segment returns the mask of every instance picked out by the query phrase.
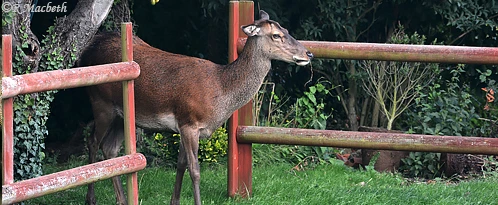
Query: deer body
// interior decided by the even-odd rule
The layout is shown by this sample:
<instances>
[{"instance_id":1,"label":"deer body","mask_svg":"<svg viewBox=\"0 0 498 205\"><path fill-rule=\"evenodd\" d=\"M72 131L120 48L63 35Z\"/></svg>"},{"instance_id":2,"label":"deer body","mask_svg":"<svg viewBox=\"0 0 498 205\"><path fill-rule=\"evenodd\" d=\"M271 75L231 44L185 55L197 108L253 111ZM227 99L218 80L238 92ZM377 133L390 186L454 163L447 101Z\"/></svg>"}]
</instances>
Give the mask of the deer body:
<instances>
[{"instance_id":1,"label":"deer body","mask_svg":"<svg viewBox=\"0 0 498 205\"><path fill-rule=\"evenodd\" d=\"M162 131L167 131L181 134L181 143L177 168L176 182L170 204L179 204L181 186L183 175L187 167L193 183L195 204L201 204L199 185L200 173L197 156L199 138L209 137L212 133L228 119L233 112L248 102L258 90L261 85L271 66L271 60L282 60L288 62L293 62L299 65L307 65L310 61L312 54L293 38L276 22L270 20L265 12L260 11L261 19L250 25L242 27L243 31L249 36L243 51L237 60L228 65L219 65L207 60L169 53L150 46L136 36L134 40L134 60L141 66L141 74L135 81L135 114L137 126L147 130ZM94 134L88 139L89 157L90 163L95 163L97 150L101 147L105 158L112 158L117 156L123 139L122 100L122 83L109 83L88 88L95 120ZM80 65L84 66L120 62L120 38L118 34L97 35L80 58ZM113 182L118 204L127 204L119 177L114 177ZM88 186L87 204L96 204L92 183Z\"/></svg>"}]
</instances>

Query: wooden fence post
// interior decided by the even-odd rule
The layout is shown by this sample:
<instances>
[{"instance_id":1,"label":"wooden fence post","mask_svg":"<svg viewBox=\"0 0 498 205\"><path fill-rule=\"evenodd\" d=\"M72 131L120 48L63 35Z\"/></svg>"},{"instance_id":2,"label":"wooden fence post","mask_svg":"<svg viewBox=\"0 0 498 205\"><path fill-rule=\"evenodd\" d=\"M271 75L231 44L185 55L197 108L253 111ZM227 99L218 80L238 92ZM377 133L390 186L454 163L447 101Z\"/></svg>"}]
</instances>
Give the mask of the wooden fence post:
<instances>
[{"instance_id":1,"label":"wooden fence post","mask_svg":"<svg viewBox=\"0 0 498 205\"><path fill-rule=\"evenodd\" d=\"M235 112L230 119L228 127L229 137L229 145L228 176L228 194L231 198L237 195L244 197L249 197L252 193L252 144L250 143L242 144L237 142L236 137L237 125L253 125L252 99L250 102ZM240 37L246 37L244 33L240 32L240 26L253 23L254 19L254 3L251 1L230 1L229 18L229 62L233 62L237 57L237 44Z\"/></svg>"},{"instance_id":2,"label":"wooden fence post","mask_svg":"<svg viewBox=\"0 0 498 205\"><path fill-rule=\"evenodd\" d=\"M134 88L134 80L129 80L127 81L123 81L123 109L124 127L125 143L124 141L125 149L125 155L136 154L136 140L135 123ZM122 23L121 26L122 50L122 61L125 62L129 61L133 61L133 48L132 23ZM137 171L128 175L127 180L127 191L128 203L131 204L138 205L138 188Z\"/></svg>"}]
</instances>

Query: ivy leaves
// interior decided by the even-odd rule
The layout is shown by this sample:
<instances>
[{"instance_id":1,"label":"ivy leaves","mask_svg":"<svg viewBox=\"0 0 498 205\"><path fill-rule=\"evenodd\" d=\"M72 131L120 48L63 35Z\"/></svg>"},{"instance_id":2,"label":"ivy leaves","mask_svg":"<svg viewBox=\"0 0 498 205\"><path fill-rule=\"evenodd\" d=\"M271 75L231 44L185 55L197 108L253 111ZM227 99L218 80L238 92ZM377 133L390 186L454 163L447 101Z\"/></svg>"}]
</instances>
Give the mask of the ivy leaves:
<instances>
[{"instance_id":1,"label":"ivy leaves","mask_svg":"<svg viewBox=\"0 0 498 205\"><path fill-rule=\"evenodd\" d=\"M38 93L21 95L16 97L14 101L14 118L15 128L14 132L15 136L14 141L15 169L16 171L15 176L16 180L27 179L42 175L42 161L45 156L44 151L45 147L44 140L48 133L46 124L50 110L50 104L53 100L54 96L57 91L47 91ZM70 55L69 63L65 63L61 48L55 49L49 53L44 53L39 65L39 71L47 71L67 68L73 64L76 59L75 52L74 46ZM16 75L28 74L34 71L30 66L23 63L23 59L27 56L22 50L28 48L28 35L24 26L20 27L21 44L17 46L13 61L13 70ZM43 49L57 47L56 36L53 26L48 29L48 34L42 41Z\"/></svg>"}]
</instances>

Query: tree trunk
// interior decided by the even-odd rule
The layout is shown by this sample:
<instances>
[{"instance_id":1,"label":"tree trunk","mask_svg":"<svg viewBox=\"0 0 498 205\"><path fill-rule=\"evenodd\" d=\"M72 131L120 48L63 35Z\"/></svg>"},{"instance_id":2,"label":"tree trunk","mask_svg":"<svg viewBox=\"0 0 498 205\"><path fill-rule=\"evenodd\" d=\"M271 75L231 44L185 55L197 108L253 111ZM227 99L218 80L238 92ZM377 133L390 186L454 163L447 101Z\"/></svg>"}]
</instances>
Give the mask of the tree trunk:
<instances>
[{"instance_id":1,"label":"tree trunk","mask_svg":"<svg viewBox=\"0 0 498 205\"><path fill-rule=\"evenodd\" d=\"M370 101L371 97L365 97L365 101L364 99L361 112L360 121L360 126L364 126L365 124L366 119L367 115L367 110L369 109Z\"/></svg>"},{"instance_id":2,"label":"tree trunk","mask_svg":"<svg viewBox=\"0 0 498 205\"><path fill-rule=\"evenodd\" d=\"M378 127L379 119L380 108L380 104L375 100L374 101L374 106L372 116L371 127Z\"/></svg>"},{"instance_id":3,"label":"tree trunk","mask_svg":"<svg viewBox=\"0 0 498 205\"><path fill-rule=\"evenodd\" d=\"M349 75L351 76L348 81L348 112L348 119L350 123L350 130L353 131L357 131L359 126L358 125L357 114L356 110L357 90L357 85L356 80L354 77L355 73L356 75L356 70L355 65L352 61L348 61L348 65Z\"/></svg>"},{"instance_id":4,"label":"tree trunk","mask_svg":"<svg viewBox=\"0 0 498 205\"><path fill-rule=\"evenodd\" d=\"M394 119L387 119L387 130L391 130L392 128L392 126Z\"/></svg>"},{"instance_id":5,"label":"tree trunk","mask_svg":"<svg viewBox=\"0 0 498 205\"><path fill-rule=\"evenodd\" d=\"M129 5L129 1L127 0L120 0L115 3L109 13L107 19L108 20L104 22L103 27L105 27L106 31L114 31L119 32L121 28L121 23L130 22L131 22L131 17ZM132 25L135 26L135 24Z\"/></svg>"},{"instance_id":6,"label":"tree trunk","mask_svg":"<svg viewBox=\"0 0 498 205\"><path fill-rule=\"evenodd\" d=\"M27 11L25 5L31 5L32 1L30 0L5 0L2 6L3 14L2 20L6 19L6 25L2 27L2 34L12 34L12 39L13 53L18 52L15 48L20 47L25 55L20 61L21 64L34 70L31 71L35 73L37 68L41 57L40 46L39 40L37 38L32 32L30 28L30 22L31 24L30 15L31 13ZM11 20L7 20L7 17L11 17ZM22 5L17 9L16 9L18 5ZM23 12L16 12L21 11Z\"/></svg>"},{"instance_id":7,"label":"tree trunk","mask_svg":"<svg viewBox=\"0 0 498 205\"><path fill-rule=\"evenodd\" d=\"M60 55L65 59L63 61L65 65L64 67L68 68L73 66L74 62L81 54L83 50L94 35L108 14L113 3L113 0L89 0L87 1L79 1L74 9L67 17L59 18L56 20L54 32L53 34L55 38L54 42L47 42L56 46L48 46L42 53L51 53L58 49L62 50Z\"/></svg>"},{"instance_id":8,"label":"tree trunk","mask_svg":"<svg viewBox=\"0 0 498 205\"><path fill-rule=\"evenodd\" d=\"M20 63L24 66L30 66L32 72L36 72L41 59L44 54L51 53L57 49L62 51L57 55L65 57L62 63L66 69L71 67L89 41L97 31L103 21L109 12L114 0L83 0L78 2L75 8L68 16L57 19L52 32L53 36L47 36L48 40L44 48L40 49L40 42L30 29L30 12L23 10L25 12L16 12L12 11L3 13L5 20L7 16L12 16L12 20L7 20L7 25L3 26L3 34L12 34L13 38L13 52L18 52L15 48L19 45L26 56ZM6 0L4 4L12 5L4 9L9 9L14 8L13 5L31 5L33 0Z\"/></svg>"}]
</instances>

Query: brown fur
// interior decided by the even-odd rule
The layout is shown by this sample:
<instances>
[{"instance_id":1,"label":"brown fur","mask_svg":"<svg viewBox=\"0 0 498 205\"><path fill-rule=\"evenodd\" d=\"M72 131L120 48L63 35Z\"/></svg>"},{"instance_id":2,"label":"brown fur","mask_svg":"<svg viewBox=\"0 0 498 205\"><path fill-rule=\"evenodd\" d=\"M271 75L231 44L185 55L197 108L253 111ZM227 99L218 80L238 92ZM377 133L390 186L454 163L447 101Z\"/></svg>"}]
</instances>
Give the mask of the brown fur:
<instances>
[{"instance_id":1,"label":"brown fur","mask_svg":"<svg viewBox=\"0 0 498 205\"><path fill-rule=\"evenodd\" d=\"M269 20L268 16L263 10L260 14L261 19L250 25L242 27L243 31L249 36L245 48L236 61L228 65L219 65L203 59L168 53L152 47L138 38L134 37L134 60L140 65L141 74L135 81L135 96L136 122L139 127L150 130L175 132L181 134L181 147L178 161L177 176L173 195L171 199L171 204L179 204L181 185L184 172L188 166L193 183L195 204L201 204L199 186L200 175L197 157L199 137L209 137L213 131L229 118L232 113L250 100L260 87L271 66L271 60L281 60L305 65L309 62L312 55L283 28L276 22ZM95 119L95 129L93 135L88 139L89 155L90 163L96 162L95 156L98 149L102 148L105 158L111 158L116 157L123 139L122 100L122 83L110 83L87 88L90 98ZM95 36L91 44L85 51L80 59L81 66L85 66L121 62L120 36L115 33ZM118 204L126 204L125 198L119 177L114 177L113 182ZM88 204L96 204L92 183L88 188L87 199Z\"/></svg>"}]
</instances>

